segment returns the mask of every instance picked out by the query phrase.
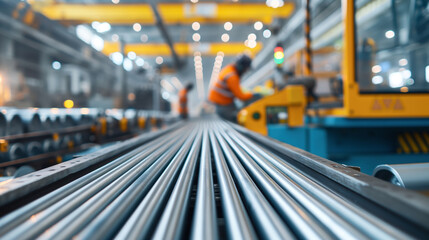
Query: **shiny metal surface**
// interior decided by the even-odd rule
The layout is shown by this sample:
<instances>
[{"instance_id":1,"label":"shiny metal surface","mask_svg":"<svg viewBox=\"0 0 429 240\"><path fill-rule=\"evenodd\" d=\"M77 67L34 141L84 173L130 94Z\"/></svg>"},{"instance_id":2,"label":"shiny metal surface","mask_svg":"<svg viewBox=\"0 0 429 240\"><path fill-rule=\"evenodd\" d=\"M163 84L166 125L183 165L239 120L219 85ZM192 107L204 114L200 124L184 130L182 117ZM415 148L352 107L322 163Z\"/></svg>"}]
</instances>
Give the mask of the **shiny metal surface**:
<instances>
[{"instance_id":1,"label":"shiny metal surface","mask_svg":"<svg viewBox=\"0 0 429 240\"><path fill-rule=\"evenodd\" d=\"M363 205L347 197L351 192L346 183L336 185L322 181L318 177L327 177L322 171L317 178L305 171L292 161L301 161L298 157L292 160L280 151L299 153L293 148L262 141L267 138L245 132L228 123L215 119L203 119L183 122L150 137L140 137L123 142L123 147L134 142L132 147L103 166L93 170L0 218L0 239L181 239L185 238L200 239L403 239L424 236L429 230L423 225L417 225L410 221L402 222L402 226L394 219L384 218L384 214L391 216L392 209L385 207L375 210L371 204ZM388 183L366 176L380 186L389 186ZM405 189L394 187L393 190L403 193ZM360 195L358 200L362 201L368 196ZM25 189L26 183L15 190ZM379 191L380 197L386 196L383 191ZM394 215L404 221L405 216ZM28 175L40 175L39 171ZM73 160L76 165L84 164ZM316 162L322 159L312 158ZM4 196L0 195L0 203ZM277 150L270 151L274 146Z\"/></svg>"}]
</instances>

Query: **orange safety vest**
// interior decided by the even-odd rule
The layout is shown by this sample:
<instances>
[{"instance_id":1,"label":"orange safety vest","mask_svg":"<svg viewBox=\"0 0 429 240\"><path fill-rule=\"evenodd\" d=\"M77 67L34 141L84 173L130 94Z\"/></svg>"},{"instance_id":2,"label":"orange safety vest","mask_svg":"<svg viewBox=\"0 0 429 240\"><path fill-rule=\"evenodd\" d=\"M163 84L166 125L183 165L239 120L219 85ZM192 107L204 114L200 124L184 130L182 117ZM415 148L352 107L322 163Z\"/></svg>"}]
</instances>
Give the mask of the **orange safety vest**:
<instances>
[{"instance_id":1,"label":"orange safety vest","mask_svg":"<svg viewBox=\"0 0 429 240\"><path fill-rule=\"evenodd\" d=\"M179 91L179 113L183 114L188 112L187 105L187 90L184 88Z\"/></svg>"},{"instance_id":2,"label":"orange safety vest","mask_svg":"<svg viewBox=\"0 0 429 240\"><path fill-rule=\"evenodd\" d=\"M228 79L234 76L238 77L238 75L233 65L227 65L221 72L218 79L217 80L211 87L209 94L209 100L214 103L217 104L222 105L226 105L232 103L235 96L228 86Z\"/></svg>"}]
</instances>

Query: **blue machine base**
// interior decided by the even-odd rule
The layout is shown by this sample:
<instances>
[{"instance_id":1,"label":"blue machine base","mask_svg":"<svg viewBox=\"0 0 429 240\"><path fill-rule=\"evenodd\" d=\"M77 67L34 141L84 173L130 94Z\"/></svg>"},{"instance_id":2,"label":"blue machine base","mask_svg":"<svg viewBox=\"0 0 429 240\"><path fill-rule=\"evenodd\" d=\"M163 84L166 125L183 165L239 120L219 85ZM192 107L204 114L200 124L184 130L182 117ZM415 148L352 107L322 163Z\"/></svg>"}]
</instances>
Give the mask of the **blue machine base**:
<instances>
[{"instance_id":1,"label":"blue machine base","mask_svg":"<svg viewBox=\"0 0 429 240\"><path fill-rule=\"evenodd\" d=\"M406 133L413 138L417 134L429 133L429 119L352 119L332 117L318 118L313 117L306 119L306 124L304 127L292 128L282 124L271 124L267 126L268 130L268 136L302 149L317 155L343 164L361 167L361 171L367 174L372 174L375 167L381 164L395 164L406 163L429 162L429 154L424 152L420 147L418 152L410 151L410 154L397 153L400 146L398 142L398 137ZM429 148L429 142L421 137L425 145ZM417 139L413 140L419 147ZM410 145L407 146L412 149Z\"/></svg>"}]
</instances>

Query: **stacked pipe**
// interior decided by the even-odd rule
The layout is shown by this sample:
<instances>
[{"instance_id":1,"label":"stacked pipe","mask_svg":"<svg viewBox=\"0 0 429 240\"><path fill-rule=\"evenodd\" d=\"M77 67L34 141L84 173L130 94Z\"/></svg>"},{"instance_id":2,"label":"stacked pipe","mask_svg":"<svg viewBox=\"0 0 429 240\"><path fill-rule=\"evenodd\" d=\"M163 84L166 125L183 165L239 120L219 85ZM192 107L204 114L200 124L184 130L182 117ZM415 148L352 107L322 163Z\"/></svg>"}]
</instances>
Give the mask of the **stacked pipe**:
<instances>
[{"instance_id":1,"label":"stacked pipe","mask_svg":"<svg viewBox=\"0 0 429 240\"><path fill-rule=\"evenodd\" d=\"M191 121L127 152L101 167L0 218L0 235L2 239L141 239L180 239L184 238L199 239L259 239L407 239L415 236L402 229L362 208L356 204L341 197L314 179L301 172L285 158L268 150L269 146L250 139L225 122L217 120ZM52 171L84 161L84 156L53 167ZM30 181L37 178L38 172L25 176L21 181ZM412 234L417 234L421 227L412 229Z\"/></svg>"},{"instance_id":2,"label":"stacked pipe","mask_svg":"<svg viewBox=\"0 0 429 240\"><path fill-rule=\"evenodd\" d=\"M55 108L30 108L26 109L6 108L1 108L0 115L0 138L4 136L13 136L23 134L38 132L56 131L71 127L96 124L99 118L103 115L107 122L106 133L109 137L114 137L124 133L145 129L138 122L142 122L139 116L145 115L146 118L152 119L155 114L159 115L158 119L165 118L167 115L130 109L126 110L116 109L110 109L104 110L92 108L61 109ZM71 145L78 146L84 143L90 142L91 132L81 132L59 135L59 139L55 141L51 138L47 138L39 141L27 141L14 143L9 146L8 152L4 153L0 153L0 161L9 161L64 149L69 149ZM150 121L146 121L146 126L150 125Z\"/></svg>"}]
</instances>

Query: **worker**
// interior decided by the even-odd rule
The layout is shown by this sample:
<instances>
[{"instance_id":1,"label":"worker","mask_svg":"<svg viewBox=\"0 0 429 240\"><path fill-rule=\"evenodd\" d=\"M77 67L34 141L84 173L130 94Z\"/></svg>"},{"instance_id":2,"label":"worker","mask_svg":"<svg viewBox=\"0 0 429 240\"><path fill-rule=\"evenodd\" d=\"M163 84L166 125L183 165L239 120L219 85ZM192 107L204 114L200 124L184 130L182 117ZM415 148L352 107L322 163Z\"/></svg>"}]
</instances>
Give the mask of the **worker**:
<instances>
[{"instance_id":1,"label":"worker","mask_svg":"<svg viewBox=\"0 0 429 240\"><path fill-rule=\"evenodd\" d=\"M187 119L188 117L188 110L187 106L188 100L187 95L190 90L192 90L193 86L193 84L192 83L188 83L185 87L179 91L179 113L181 118L183 119Z\"/></svg>"},{"instance_id":2,"label":"worker","mask_svg":"<svg viewBox=\"0 0 429 240\"><path fill-rule=\"evenodd\" d=\"M237 98L242 101L247 101L251 100L255 95L251 93L245 93L241 90L240 83L240 79L243 74L250 68L251 62L251 58L246 55L240 55L237 59L235 63L226 66L222 69L216 82L212 85L210 89L208 98L210 102L214 103L216 107L216 113L221 117L232 122L236 122L236 116L238 112L238 109L234 102L234 98Z\"/></svg>"}]
</instances>

